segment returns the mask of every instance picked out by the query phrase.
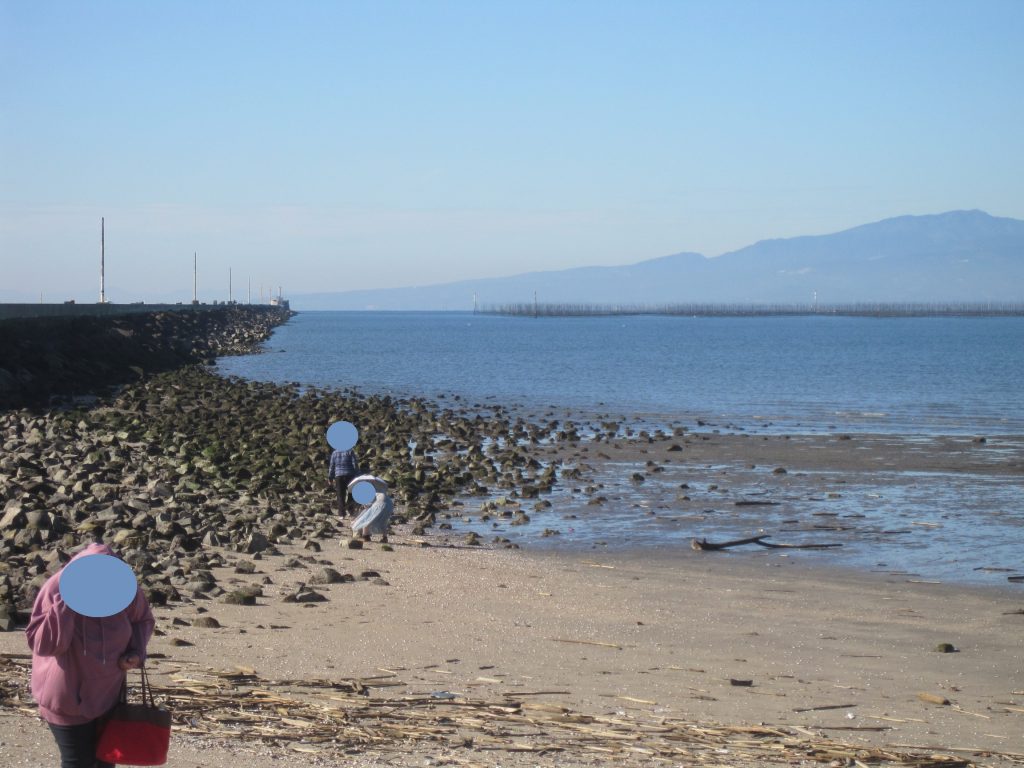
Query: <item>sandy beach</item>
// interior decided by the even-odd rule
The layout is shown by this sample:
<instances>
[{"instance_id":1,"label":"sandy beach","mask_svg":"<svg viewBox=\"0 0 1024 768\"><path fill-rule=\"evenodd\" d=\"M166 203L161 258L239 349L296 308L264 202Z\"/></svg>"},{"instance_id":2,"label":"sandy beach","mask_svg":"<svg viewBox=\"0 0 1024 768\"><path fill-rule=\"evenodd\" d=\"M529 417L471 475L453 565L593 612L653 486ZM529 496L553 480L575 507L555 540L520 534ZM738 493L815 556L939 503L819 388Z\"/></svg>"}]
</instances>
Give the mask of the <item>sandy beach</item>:
<instances>
[{"instance_id":1,"label":"sandy beach","mask_svg":"<svg viewBox=\"0 0 1024 768\"><path fill-rule=\"evenodd\" d=\"M906 578L866 576L809 569L794 562L749 563L728 555L686 552L670 559L632 556L551 556L454 546L423 546L400 532L390 553L376 544L354 551L328 541L319 554L282 546L282 554L255 560L255 574L236 574L232 563L248 556L227 555L228 566L218 575L226 585L266 583L255 608L213 600L157 610L159 636L151 642L152 666L161 685L185 686L237 668L255 676L226 684L243 689L303 690L300 681L363 679L372 699L436 698L435 717L453 709L445 699L552 705L586 715L654 724L675 720L710 726L777 726L806 743L822 740L921 755L939 754L983 765L1024 762L1024 652L1020 646L1024 600L1008 592L911 583ZM177 728L170 765L228 765L241 753L249 765L593 765L611 760L650 764L657 754L595 751L579 746L538 753L487 748L488 727L454 723L429 736L337 745L257 737L247 724L206 720L197 728ZM52 765L53 743L27 703L16 711L4 711L1 751L8 766ZM326 565L355 579L315 588L328 600L309 604L282 603L281 598ZM776 760L743 744L699 751L701 764L754 765ZM530 735L507 743L559 744L565 735L535 727ZM0 634L0 653L17 654L25 651L21 633ZM217 618L219 629L187 625L201 615ZM799 749L777 752L778 763L798 764ZM325 691L311 688L302 693L332 705ZM922 693L949 700L945 706L921 700ZM940 643L953 644L953 653L937 652Z\"/></svg>"}]
</instances>

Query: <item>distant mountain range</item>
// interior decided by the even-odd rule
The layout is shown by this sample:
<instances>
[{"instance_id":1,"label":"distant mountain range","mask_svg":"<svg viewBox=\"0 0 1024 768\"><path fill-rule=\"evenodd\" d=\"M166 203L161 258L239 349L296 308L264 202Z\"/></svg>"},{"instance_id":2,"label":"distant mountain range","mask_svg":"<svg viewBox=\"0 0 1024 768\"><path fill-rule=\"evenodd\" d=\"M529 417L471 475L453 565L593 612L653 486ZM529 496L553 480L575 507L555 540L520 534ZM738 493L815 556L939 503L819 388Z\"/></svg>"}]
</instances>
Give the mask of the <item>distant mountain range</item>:
<instances>
[{"instance_id":1,"label":"distant mountain range","mask_svg":"<svg viewBox=\"0 0 1024 768\"><path fill-rule=\"evenodd\" d=\"M681 253L618 267L585 267L407 288L295 295L292 304L298 310L440 310L471 309L474 293L482 305L531 302L535 291L540 303L645 304L705 302L716 303L811 303L816 295L821 304L860 302L1024 302L1024 221L997 217L975 210L920 216L904 216L867 224L833 234L762 241L712 259L696 253Z\"/></svg>"}]
</instances>

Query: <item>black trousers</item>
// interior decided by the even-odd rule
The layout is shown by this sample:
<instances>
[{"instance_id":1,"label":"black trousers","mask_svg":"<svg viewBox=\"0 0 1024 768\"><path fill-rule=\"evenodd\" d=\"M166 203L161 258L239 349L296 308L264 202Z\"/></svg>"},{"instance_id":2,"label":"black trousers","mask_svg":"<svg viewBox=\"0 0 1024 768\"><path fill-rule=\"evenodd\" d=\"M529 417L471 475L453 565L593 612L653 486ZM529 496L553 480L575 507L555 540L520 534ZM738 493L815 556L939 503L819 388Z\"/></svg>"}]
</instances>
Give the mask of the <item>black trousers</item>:
<instances>
[{"instance_id":1,"label":"black trousers","mask_svg":"<svg viewBox=\"0 0 1024 768\"><path fill-rule=\"evenodd\" d=\"M61 768L113 768L113 764L97 760L95 756L97 741L97 719L84 724L71 726L48 724L57 744L61 758Z\"/></svg>"},{"instance_id":2,"label":"black trousers","mask_svg":"<svg viewBox=\"0 0 1024 768\"><path fill-rule=\"evenodd\" d=\"M339 516L346 517L348 508L351 504L347 486L357 475L343 475L334 478L335 486L337 497L337 507Z\"/></svg>"}]
</instances>

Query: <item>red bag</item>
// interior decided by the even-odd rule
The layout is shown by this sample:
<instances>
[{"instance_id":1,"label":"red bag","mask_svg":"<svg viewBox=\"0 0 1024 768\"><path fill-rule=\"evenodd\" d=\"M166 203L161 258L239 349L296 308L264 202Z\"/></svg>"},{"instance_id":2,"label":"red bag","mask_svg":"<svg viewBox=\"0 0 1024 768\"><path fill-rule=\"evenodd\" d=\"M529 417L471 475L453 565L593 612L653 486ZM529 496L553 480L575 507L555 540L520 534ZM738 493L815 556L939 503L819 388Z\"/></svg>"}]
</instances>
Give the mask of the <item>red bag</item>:
<instances>
[{"instance_id":1,"label":"red bag","mask_svg":"<svg viewBox=\"0 0 1024 768\"><path fill-rule=\"evenodd\" d=\"M169 744L171 716L169 711L155 706L146 671L143 665L140 669L142 676L142 704L131 704L127 702L127 680L121 691L121 700L108 714L97 743L96 759L114 764L137 766L157 766L166 763Z\"/></svg>"}]
</instances>

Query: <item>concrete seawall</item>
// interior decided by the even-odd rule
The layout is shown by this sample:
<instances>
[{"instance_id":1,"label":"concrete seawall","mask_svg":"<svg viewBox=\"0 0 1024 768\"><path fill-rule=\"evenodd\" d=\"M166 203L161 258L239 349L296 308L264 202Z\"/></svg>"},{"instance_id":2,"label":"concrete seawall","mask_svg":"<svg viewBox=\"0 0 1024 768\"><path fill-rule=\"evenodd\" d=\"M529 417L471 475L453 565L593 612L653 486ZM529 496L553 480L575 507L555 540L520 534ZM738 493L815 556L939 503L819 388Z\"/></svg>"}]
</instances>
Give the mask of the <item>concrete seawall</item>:
<instances>
[{"instance_id":1,"label":"concrete seawall","mask_svg":"<svg viewBox=\"0 0 1024 768\"><path fill-rule=\"evenodd\" d=\"M8 303L0 303L0 320L52 317L102 317L165 312L222 311L230 307L243 307L257 311L281 311L277 308L266 304L251 305L245 304L146 304L142 303L122 304L109 303L99 304Z\"/></svg>"},{"instance_id":2,"label":"concrete seawall","mask_svg":"<svg viewBox=\"0 0 1024 768\"><path fill-rule=\"evenodd\" d=\"M107 388L137 380L147 375L197 363L209 363L221 355L255 352L276 326L286 322L293 313L284 308L260 305L4 305L8 307L59 308L56 314L45 316L0 316L0 409L52 406L77 395L101 394Z\"/></svg>"}]
</instances>

